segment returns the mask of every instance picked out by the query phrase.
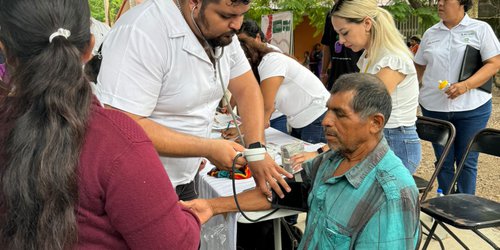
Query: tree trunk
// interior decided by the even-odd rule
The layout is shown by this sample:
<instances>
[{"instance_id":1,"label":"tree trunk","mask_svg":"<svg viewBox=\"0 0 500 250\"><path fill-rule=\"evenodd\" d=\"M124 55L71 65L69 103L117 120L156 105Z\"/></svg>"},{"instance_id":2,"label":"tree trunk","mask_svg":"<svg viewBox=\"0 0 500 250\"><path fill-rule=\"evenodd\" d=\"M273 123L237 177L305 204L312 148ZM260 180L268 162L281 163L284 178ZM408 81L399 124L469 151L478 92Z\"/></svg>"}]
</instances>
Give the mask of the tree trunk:
<instances>
[{"instance_id":1,"label":"tree trunk","mask_svg":"<svg viewBox=\"0 0 500 250\"><path fill-rule=\"evenodd\" d=\"M109 26L110 26L109 11L109 0L103 0L104 4L104 9L105 19L105 23Z\"/></svg>"},{"instance_id":2,"label":"tree trunk","mask_svg":"<svg viewBox=\"0 0 500 250\"><path fill-rule=\"evenodd\" d=\"M409 3L412 8L415 9L422 7L422 3L418 0L409 0Z\"/></svg>"},{"instance_id":3,"label":"tree trunk","mask_svg":"<svg viewBox=\"0 0 500 250\"><path fill-rule=\"evenodd\" d=\"M479 0L473 0L473 5L471 9L467 12L470 17L473 18L478 18L478 12Z\"/></svg>"}]
</instances>

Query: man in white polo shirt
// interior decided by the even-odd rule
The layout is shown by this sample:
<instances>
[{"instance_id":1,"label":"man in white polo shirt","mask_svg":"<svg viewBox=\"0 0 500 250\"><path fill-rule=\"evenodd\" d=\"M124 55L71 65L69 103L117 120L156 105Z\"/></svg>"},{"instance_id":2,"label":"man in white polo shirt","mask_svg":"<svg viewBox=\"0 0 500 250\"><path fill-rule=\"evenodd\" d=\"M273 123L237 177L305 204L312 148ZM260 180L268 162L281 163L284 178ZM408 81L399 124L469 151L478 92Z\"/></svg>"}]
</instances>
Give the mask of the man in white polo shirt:
<instances>
[{"instance_id":1,"label":"man in white polo shirt","mask_svg":"<svg viewBox=\"0 0 500 250\"><path fill-rule=\"evenodd\" d=\"M258 85L236 37L235 32L240 28L244 15L249 9L249 0L149 0L132 9L120 18L108 35L103 47L103 61L98 80L98 97L103 104L123 111L143 127L155 146L180 199L187 200L197 197L194 181L202 158L206 157L220 169L230 169L234 155L246 148L232 141L207 139L210 133L215 110L225 90L229 89L237 101L242 120L245 125L245 147L264 147L263 101ZM266 160L248 163L258 186L265 194L270 192L265 182L282 196L283 193L275 180L288 190L289 188L283 180L281 174L289 175L282 169L266 154ZM237 165L245 164L244 160L240 158Z\"/></svg>"}]
</instances>

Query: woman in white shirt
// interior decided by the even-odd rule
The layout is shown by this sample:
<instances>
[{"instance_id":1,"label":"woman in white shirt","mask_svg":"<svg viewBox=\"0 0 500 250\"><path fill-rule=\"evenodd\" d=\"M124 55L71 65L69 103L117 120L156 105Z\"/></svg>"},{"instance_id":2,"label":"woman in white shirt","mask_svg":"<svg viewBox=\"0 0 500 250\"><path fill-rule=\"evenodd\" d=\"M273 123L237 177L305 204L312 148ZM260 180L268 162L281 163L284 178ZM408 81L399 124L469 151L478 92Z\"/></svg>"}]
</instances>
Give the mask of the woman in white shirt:
<instances>
[{"instance_id":1,"label":"woman in white shirt","mask_svg":"<svg viewBox=\"0 0 500 250\"><path fill-rule=\"evenodd\" d=\"M292 128L291 135L302 140L312 143L326 142L321 122L326 111L326 103L330 95L322 83L313 73L291 57L275 51L256 41L244 34L239 35L241 45L249 61L256 76L260 83L260 87L264 98L265 115L266 127L269 127L269 121L274 110L277 109L287 116L288 123Z\"/></svg>"},{"instance_id":2,"label":"woman in white shirt","mask_svg":"<svg viewBox=\"0 0 500 250\"><path fill-rule=\"evenodd\" d=\"M477 89L498 71L500 66L500 44L491 27L486 23L482 21L471 19L465 12L472 7L472 0L440 0L438 4L438 11L441 21L426 31L415 58L418 74L422 81L422 86L419 100L423 115L452 122L456 129L456 137L453 145L438 176L439 187L446 193L450 188L455 169L461 159L471 138L480 130L486 127L489 118L492 110L491 94ZM474 194L476 186L477 165L478 153L472 153L468 157L457 181L457 188L454 192ZM468 45L480 51L483 64L480 70L464 81L459 80L460 69L464 56L465 50ZM438 158L442 153L442 147L434 144L434 151ZM439 88L439 80L446 80L450 85L443 89Z\"/></svg>"},{"instance_id":3,"label":"woman in white shirt","mask_svg":"<svg viewBox=\"0 0 500 250\"><path fill-rule=\"evenodd\" d=\"M365 49L358 62L358 67L362 73L369 73L377 75L386 86L392 98L392 112L384 131L385 136L390 147L401 160L411 173L415 172L421 158L421 148L415 125L418 102L418 82L416 72L412 59L412 55L403 40L402 36L395 26L394 21L389 12L379 7L376 0L353 0L349 1L339 0L335 5L331 13L333 27L338 34L340 43L356 52Z\"/></svg>"}]
</instances>

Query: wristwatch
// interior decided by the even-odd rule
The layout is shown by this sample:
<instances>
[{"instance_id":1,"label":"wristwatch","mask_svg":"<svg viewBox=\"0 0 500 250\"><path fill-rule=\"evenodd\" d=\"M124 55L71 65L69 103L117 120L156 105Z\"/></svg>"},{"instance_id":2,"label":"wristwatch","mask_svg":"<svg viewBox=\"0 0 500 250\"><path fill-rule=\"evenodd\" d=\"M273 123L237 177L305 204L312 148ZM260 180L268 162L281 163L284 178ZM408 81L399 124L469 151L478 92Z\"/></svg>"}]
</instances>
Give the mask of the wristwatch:
<instances>
[{"instance_id":1,"label":"wristwatch","mask_svg":"<svg viewBox=\"0 0 500 250\"><path fill-rule=\"evenodd\" d=\"M321 147L317 149L317 153L320 154L324 152L323 147Z\"/></svg>"},{"instance_id":2,"label":"wristwatch","mask_svg":"<svg viewBox=\"0 0 500 250\"><path fill-rule=\"evenodd\" d=\"M255 142L250 144L249 144L248 148L251 149L259 148L263 148L267 150L266 146L260 142Z\"/></svg>"}]
</instances>

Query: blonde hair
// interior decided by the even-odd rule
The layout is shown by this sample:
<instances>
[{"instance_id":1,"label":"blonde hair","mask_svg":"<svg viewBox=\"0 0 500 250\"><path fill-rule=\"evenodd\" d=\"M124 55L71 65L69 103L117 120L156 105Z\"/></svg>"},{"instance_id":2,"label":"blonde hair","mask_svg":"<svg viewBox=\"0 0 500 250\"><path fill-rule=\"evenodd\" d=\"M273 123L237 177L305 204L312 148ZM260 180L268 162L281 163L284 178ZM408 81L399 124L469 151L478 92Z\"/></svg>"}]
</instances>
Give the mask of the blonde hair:
<instances>
[{"instance_id":1,"label":"blonde hair","mask_svg":"<svg viewBox=\"0 0 500 250\"><path fill-rule=\"evenodd\" d=\"M398 53L402 53L410 58L414 57L406 45L402 35L396 27L392 15L385 9L378 7L376 0L338 0L331 13L332 19L334 16L346 19L348 22L355 23L360 23L367 17L372 20L372 25L370 35L370 47L366 49L369 56L368 60L368 64L372 64L372 62L378 59L380 49L384 48L391 52Z\"/></svg>"}]
</instances>

